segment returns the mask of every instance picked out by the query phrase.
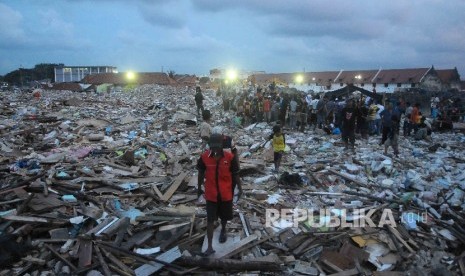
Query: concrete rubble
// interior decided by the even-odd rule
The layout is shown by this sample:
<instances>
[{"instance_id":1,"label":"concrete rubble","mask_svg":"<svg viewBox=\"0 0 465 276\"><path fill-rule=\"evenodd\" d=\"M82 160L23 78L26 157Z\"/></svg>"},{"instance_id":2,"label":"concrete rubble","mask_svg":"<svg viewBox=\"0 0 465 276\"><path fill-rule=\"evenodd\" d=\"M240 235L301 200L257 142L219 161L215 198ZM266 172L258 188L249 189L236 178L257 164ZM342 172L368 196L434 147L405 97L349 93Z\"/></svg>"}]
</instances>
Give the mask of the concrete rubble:
<instances>
[{"instance_id":1,"label":"concrete rubble","mask_svg":"<svg viewBox=\"0 0 465 276\"><path fill-rule=\"evenodd\" d=\"M322 131L291 132L285 130L288 148L280 175L273 172L273 153L268 139L272 126L266 122L240 127L231 112L223 112L220 98L211 90L205 90L205 105L213 114L212 126L223 126L236 143L240 157L244 195L235 205L235 218L228 225L230 243L216 245L217 253L210 259L199 255L205 245L206 210L197 200L197 179L196 162L201 152L198 126L202 120L196 116L193 91L183 87L145 85L130 91L107 94L43 91L39 99L25 93L2 93L0 114L1 180L0 187L0 275L138 275L205 274L215 272L222 274L265 275L465 275L465 167L464 134L455 132L433 133L431 142L399 138L400 156L384 155L377 136L364 140L357 139L355 153L345 152L339 135L329 135ZM360 208L371 215L371 223L355 226L360 220ZM317 222L334 221L328 227ZM306 218L314 215L315 222Z\"/></svg>"}]
</instances>

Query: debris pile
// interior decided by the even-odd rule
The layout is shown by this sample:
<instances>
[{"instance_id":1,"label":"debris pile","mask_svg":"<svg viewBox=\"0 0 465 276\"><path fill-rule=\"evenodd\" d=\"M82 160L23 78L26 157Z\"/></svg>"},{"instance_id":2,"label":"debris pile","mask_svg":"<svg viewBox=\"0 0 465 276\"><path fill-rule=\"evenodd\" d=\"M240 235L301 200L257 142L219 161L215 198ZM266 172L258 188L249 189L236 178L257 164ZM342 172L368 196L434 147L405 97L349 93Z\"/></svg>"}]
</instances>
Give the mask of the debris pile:
<instances>
[{"instance_id":1,"label":"debris pile","mask_svg":"<svg viewBox=\"0 0 465 276\"><path fill-rule=\"evenodd\" d=\"M0 214L0 275L138 275L203 274L213 270L219 273L262 272L278 275L406 275L465 275L465 222L464 218L465 176L464 133L433 133L432 142L399 139L400 157L384 155L379 136L357 141L355 152L345 152L339 135L329 135L321 130L301 132L285 131L287 147L280 174L273 172L273 152L268 139L272 125L263 122L241 127L232 112L224 112L213 90L206 90L204 106L213 114L212 125L221 125L235 141L240 159L244 195L234 205L235 217L228 225L228 240L223 244L218 243L219 227L215 231L213 242L216 252L208 258L200 256L206 247L206 208L197 198L197 160L201 152L198 126L202 118L197 118L193 90L167 86L145 85L131 91L106 94L43 91L39 98L29 94L2 94L0 116L1 155Z\"/></svg>"}]
</instances>

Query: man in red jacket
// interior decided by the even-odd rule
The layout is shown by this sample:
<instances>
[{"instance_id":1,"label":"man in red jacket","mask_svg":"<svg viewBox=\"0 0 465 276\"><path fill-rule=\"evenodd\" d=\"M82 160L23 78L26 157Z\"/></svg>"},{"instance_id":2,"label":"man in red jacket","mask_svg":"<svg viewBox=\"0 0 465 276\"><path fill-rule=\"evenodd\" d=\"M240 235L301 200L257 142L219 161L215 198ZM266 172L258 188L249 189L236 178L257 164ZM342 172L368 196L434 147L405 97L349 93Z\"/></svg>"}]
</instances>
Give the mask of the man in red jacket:
<instances>
[{"instance_id":1,"label":"man in red jacket","mask_svg":"<svg viewBox=\"0 0 465 276\"><path fill-rule=\"evenodd\" d=\"M214 253L212 245L212 241L214 229L214 223L219 217L221 220L221 231L219 239L219 243L223 243L227 240L226 231L226 223L233 218L233 205L234 187L237 186L239 191L238 198L242 193L242 189L239 176L239 162L232 152L223 150L223 136L220 134L211 134L209 141L209 149L202 154L197 163L198 175L198 196L200 197L202 193L201 186L205 183L205 193L207 216L207 234L208 248L204 253L205 257Z\"/></svg>"}]
</instances>

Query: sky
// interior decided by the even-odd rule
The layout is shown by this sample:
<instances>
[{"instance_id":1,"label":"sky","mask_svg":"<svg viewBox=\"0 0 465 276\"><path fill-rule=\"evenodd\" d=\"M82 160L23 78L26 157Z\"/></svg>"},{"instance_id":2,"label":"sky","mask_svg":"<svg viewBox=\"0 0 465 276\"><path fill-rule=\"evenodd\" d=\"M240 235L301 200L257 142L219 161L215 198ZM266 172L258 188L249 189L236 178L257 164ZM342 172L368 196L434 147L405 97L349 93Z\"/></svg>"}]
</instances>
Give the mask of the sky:
<instances>
[{"instance_id":1,"label":"sky","mask_svg":"<svg viewBox=\"0 0 465 276\"><path fill-rule=\"evenodd\" d=\"M180 74L208 75L209 70L216 68L273 73L352 70L419 68L434 67L438 69L458 69L461 78L465 79L465 0L188 0L0 0L0 76L19 68L31 68L40 63L63 63L68 66L116 66L120 72L126 71L147 72L173 71Z\"/></svg>"}]
</instances>

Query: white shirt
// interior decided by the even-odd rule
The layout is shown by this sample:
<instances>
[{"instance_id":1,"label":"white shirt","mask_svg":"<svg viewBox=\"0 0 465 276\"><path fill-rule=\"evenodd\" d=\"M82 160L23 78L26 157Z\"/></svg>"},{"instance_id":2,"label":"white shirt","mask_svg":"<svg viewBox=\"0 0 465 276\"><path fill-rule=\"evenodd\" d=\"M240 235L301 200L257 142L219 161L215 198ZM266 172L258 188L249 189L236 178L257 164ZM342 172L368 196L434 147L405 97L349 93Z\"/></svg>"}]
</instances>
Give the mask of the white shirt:
<instances>
[{"instance_id":1,"label":"white shirt","mask_svg":"<svg viewBox=\"0 0 465 276\"><path fill-rule=\"evenodd\" d=\"M206 122L202 122L200 126L200 137L210 137L212 129L210 125Z\"/></svg>"},{"instance_id":2,"label":"white shirt","mask_svg":"<svg viewBox=\"0 0 465 276\"><path fill-rule=\"evenodd\" d=\"M381 119L381 117L380 113L385 109L383 105L379 104L377 104L377 106L379 109L376 114L375 120L376 119Z\"/></svg>"}]
</instances>

